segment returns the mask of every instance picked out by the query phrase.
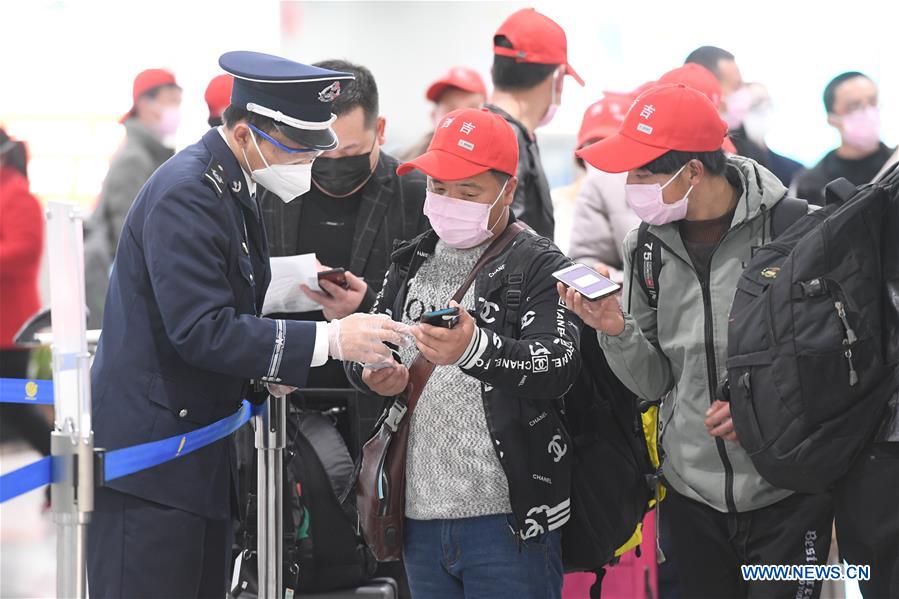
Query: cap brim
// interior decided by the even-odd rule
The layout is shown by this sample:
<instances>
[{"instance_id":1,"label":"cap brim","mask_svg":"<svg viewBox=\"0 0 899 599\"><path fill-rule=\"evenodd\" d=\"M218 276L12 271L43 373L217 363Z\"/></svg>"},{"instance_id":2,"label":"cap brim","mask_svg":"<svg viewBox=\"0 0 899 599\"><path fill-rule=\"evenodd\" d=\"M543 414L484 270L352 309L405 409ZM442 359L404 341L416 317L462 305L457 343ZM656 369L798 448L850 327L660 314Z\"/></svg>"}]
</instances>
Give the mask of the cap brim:
<instances>
[{"instance_id":1,"label":"cap brim","mask_svg":"<svg viewBox=\"0 0 899 599\"><path fill-rule=\"evenodd\" d=\"M641 168L669 151L668 149L643 144L624 136L619 133L579 150L575 154L599 170L610 173L620 173Z\"/></svg>"},{"instance_id":2,"label":"cap brim","mask_svg":"<svg viewBox=\"0 0 899 599\"><path fill-rule=\"evenodd\" d=\"M277 123L278 130L300 147L324 151L335 150L338 146L338 139L332 128L313 130L306 130L288 126L282 123Z\"/></svg>"},{"instance_id":3,"label":"cap brim","mask_svg":"<svg viewBox=\"0 0 899 599\"><path fill-rule=\"evenodd\" d=\"M432 102L437 102L440 96L450 85L445 81L439 81L434 83L427 89L426 96L427 99Z\"/></svg>"},{"instance_id":4,"label":"cap brim","mask_svg":"<svg viewBox=\"0 0 899 599\"><path fill-rule=\"evenodd\" d=\"M408 162L401 164L397 169L397 174L402 176L414 169L418 169L430 177L445 181L452 181L469 178L490 170L490 167L477 164L450 153L440 150L429 150L420 156Z\"/></svg>"},{"instance_id":5,"label":"cap brim","mask_svg":"<svg viewBox=\"0 0 899 599\"><path fill-rule=\"evenodd\" d=\"M585 86L585 82L569 63L566 63L565 68L566 66L566 74L572 76L582 87Z\"/></svg>"}]
</instances>

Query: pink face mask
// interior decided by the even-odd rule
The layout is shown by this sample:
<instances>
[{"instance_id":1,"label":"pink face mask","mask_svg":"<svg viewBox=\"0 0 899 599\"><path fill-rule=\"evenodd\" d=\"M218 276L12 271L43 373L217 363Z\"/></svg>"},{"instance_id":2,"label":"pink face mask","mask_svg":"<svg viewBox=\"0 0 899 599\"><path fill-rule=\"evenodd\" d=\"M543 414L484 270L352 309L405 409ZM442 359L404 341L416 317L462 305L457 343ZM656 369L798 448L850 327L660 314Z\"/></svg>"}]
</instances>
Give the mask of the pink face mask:
<instances>
[{"instance_id":1,"label":"pink face mask","mask_svg":"<svg viewBox=\"0 0 899 599\"><path fill-rule=\"evenodd\" d=\"M489 227L490 210L501 199L508 179L494 202L490 205L469 201L461 200L427 190L423 212L429 218L430 224L441 240L451 247L458 249L468 249L478 246L493 237L492 230L500 220Z\"/></svg>"},{"instance_id":2,"label":"pink face mask","mask_svg":"<svg viewBox=\"0 0 899 599\"><path fill-rule=\"evenodd\" d=\"M725 98L726 110L723 116L728 125L730 131L739 128L743 123L752 106L753 99L751 91L746 87L742 87Z\"/></svg>"},{"instance_id":3,"label":"pink face mask","mask_svg":"<svg viewBox=\"0 0 899 599\"><path fill-rule=\"evenodd\" d=\"M176 133L180 123L180 110L176 107L168 106L163 109L159 120L153 127L156 133L162 138L166 138L172 136Z\"/></svg>"},{"instance_id":4,"label":"pink face mask","mask_svg":"<svg viewBox=\"0 0 899 599\"><path fill-rule=\"evenodd\" d=\"M665 203L663 199L663 190L685 169L686 163L663 185L655 184L626 184L625 189L625 195L627 203L644 222L653 225L660 225L684 219L686 215L688 204L688 196L693 187L689 188L683 198L671 204Z\"/></svg>"},{"instance_id":5,"label":"pink face mask","mask_svg":"<svg viewBox=\"0 0 899 599\"><path fill-rule=\"evenodd\" d=\"M868 106L849 113L841 117L843 136L847 144L861 150L875 149L880 143L880 114L878 108L873 106Z\"/></svg>"}]
</instances>

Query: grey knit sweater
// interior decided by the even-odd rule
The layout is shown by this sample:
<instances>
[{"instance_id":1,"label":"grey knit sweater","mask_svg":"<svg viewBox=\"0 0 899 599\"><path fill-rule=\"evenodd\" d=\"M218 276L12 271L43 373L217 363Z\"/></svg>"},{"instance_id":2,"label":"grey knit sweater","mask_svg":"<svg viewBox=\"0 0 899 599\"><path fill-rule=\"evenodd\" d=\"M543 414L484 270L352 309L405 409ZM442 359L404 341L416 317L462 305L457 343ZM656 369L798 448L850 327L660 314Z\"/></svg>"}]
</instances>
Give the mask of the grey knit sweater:
<instances>
[{"instance_id":1,"label":"grey knit sweater","mask_svg":"<svg viewBox=\"0 0 899 599\"><path fill-rule=\"evenodd\" d=\"M436 366L412 415L406 470L406 516L413 519L455 519L511 512L507 479L493 448L487 427L481 391L481 383L455 366ZM409 286L403 317L404 323L415 324L423 312L445 307L487 246L458 251L439 240L433 255L423 263ZM460 303L466 309L474 309L474 284ZM417 351L414 347L400 351L404 364L411 365Z\"/></svg>"}]
</instances>

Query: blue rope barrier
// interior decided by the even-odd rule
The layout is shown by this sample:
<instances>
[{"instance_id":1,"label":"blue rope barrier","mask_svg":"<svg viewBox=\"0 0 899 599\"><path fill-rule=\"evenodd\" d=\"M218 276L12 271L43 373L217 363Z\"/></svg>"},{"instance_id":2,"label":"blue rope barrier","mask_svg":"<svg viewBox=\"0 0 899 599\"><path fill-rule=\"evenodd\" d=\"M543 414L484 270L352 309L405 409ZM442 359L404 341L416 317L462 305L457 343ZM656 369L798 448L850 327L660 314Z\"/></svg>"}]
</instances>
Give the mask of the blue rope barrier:
<instances>
[{"instance_id":1,"label":"blue rope barrier","mask_svg":"<svg viewBox=\"0 0 899 599\"><path fill-rule=\"evenodd\" d=\"M8 473L0 476L0 504L15 497L51 483L52 479L52 456L47 456L38 461Z\"/></svg>"},{"instance_id":2,"label":"blue rope barrier","mask_svg":"<svg viewBox=\"0 0 899 599\"><path fill-rule=\"evenodd\" d=\"M105 469L102 479L108 481L123 477L170 461L190 453L228 436L245 424L261 407L252 405L244 399L239 410L230 416L189 433L135 446L108 451L105 456ZM53 456L48 456L36 462L0 476L0 503L48 484L52 482L52 464Z\"/></svg>"},{"instance_id":3,"label":"blue rope barrier","mask_svg":"<svg viewBox=\"0 0 899 599\"><path fill-rule=\"evenodd\" d=\"M105 458L105 480L110 481L172 460L197 450L229 435L245 424L257 409L244 399L239 410L233 415L184 435L171 437L157 441L107 452Z\"/></svg>"},{"instance_id":4,"label":"blue rope barrier","mask_svg":"<svg viewBox=\"0 0 899 599\"><path fill-rule=\"evenodd\" d=\"M16 379L10 378L0 378L0 403L14 403L44 405L52 405L54 401L53 381L49 380Z\"/></svg>"}]
</instances>

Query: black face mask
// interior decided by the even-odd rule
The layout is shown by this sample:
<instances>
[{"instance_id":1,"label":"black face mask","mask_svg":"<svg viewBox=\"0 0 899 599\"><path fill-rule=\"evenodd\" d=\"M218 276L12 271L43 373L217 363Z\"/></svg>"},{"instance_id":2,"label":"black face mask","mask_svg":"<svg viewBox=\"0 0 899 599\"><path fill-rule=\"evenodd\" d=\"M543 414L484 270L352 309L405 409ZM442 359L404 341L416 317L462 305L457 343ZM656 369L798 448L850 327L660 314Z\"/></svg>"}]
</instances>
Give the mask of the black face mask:
<instances>
[{"instance_id":1,"label":"black face mask","mask_svg":"<svg viewBox=\"0 0 899 599\"><path fill-rule=\"evenodd\" d=\"M312 173L312 178L316 185L328 194L339 198L348 196L367 182L373 171L370 163L371 151L360 155L337 158L327 158L319 157L313 162Z\"/></svg>"}]
</instances>

